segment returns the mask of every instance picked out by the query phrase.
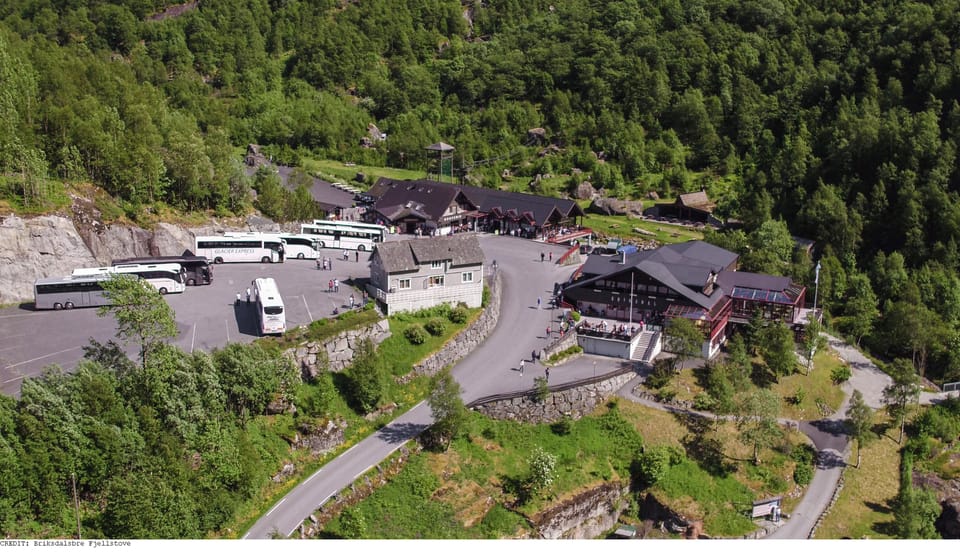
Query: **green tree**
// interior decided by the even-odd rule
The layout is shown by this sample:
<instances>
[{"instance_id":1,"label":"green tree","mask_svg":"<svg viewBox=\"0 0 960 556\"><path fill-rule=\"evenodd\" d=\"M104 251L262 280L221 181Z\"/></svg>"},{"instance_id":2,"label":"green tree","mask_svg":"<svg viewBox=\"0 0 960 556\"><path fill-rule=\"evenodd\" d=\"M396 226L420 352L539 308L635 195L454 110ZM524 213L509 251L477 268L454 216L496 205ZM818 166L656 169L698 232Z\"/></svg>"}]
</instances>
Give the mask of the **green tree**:
<instances>
[{"instance_id":1,"label":"green tree","mask_svg":"<svg viewBox=\"0 0 960 556\"><path fill-rule=\"evenodd\" d=\"M430 390L428 397L428 402L434 422L430 429L436 444L445 450L449 445L450 441L459 434L467 419L467 410L461 398L462 390L459 384L452 375L449 369L444 369L431 379Z\"/></svg>"},{"instance_id":2,"label":"green tree","mask_svg":"<svg viewBox=\"0 0 960 556\"><path fill-rule=\"evenodd\" d=\"M156 288L144 280L130 274L117 274L102 283L106 295L110 301L111 305L100 307L97 312L98 316L112 315L117 323L117 334L124 343L137 342L140 347L140 358L141 366L146 368L148 356L157 345L178 335L174 311L164 300Z\"/></svg>"},{"instance_id":3,"label":"green tree","mask_svg":"<svg viewBox=\"0 0 960 556\"><path fill-rule=\"evenodd\" d=\"M784 275L792 260L794 242L786 223L781 220L766 220L758 228L749 234L749 250L742 260L742 264L745 270L762 273L778 275Z\"/></svg>"},{"instance_id":4,"label":"green tree","mask_svg":"<svg viewBox=\"0 0 960 556\"><path fill-rule=\"evenodd\" d=\"M873 436L871 428L874 416L873 411L864 401L863 396L859 390L854 390L850 400L846 414L846 422L848 433L857 443L857 462L856 467L859 468L861 461L861 451L862 445L870 440Z\"/></svg>"},{"instance_id":5,"label":"green tree","mask_svg":"<svg viewBox=\"0 0 960 556\"><path fill-rule=\"evenodd\" d=\"M740 437L743 442L753 447L753 460L756 465L760 465L760 449L774 445L783 436L783 432L776 421L779 411L779 397L773 392L766 389L757 389L752 392L741 396L737 408L736 422Z\"/></svg>"},{"instance_id":6,"label":"green tree","mask_svg":"<svg viewBox=\"0 0 960 556\"><path fill-rule=\"evenodd\" d=\"M826 338L821 334L822 330L822 326L817 318L813 318L806 327L804 332L803 347L803 354L808 360L807 369L809 370L812 366L815 355L826 346Z\"/></svg>"},{"instance_id":7,"label":"green tree","mask_svg":"<svg viewBox=\"0 0 960 556\"><path fill-rule=\"evenodd\" d=\"M366 414L376 408L382 398L386 387L387 371L371 340L366 338L360 342L355 350L353 363L345 373L349 383L349 396L358 410Z\"/></svg>"},{"instance_id":8,"label":"green tree","mask_svg":"<svg viewBox=\"0 0 960 556\"><path fill-rule=\"evenodd\" d=\"M664 332L669 350L677 355L673 372L679 376L684 361L698 356L701 352L704 335L695 322L686 318L676 317L669 320L664 328Z\"/></svg>"},{"instance_id":9,"label":"green tree","mask_svg":"<svg viewBox=\"0 0 960 556\"><path fill-rule=\"evenodd\" d=\"M264 414L268 405L278 397L290 397L298 378L296 364L289 358L268 352L258 345L235 343L214 351L212 357L220 384L226 396L228 407L243 418Z\"/></svg>"},{"instance_id":10,"label":"green tree","mask_svg":"<svg viewBox=\"0 0 960 556\"><path fill-rule=\"evenodd\" d=\"M760 353L768 367L777 378L791 374L797 368L797 359L795 351L795 344L792 332L780 321L767 327L764 332L760 349Z\"/></svg>"},{"instance_id":11,"label":"green tree","mask_svg":"<svg viewBox=\"0 0 960 556\"><path fill-rule=\"evenodd\" d=\"M906 417L909 411L909 404L918 402L921 389L918 375L912 363L906 359L898 358L886 367L887 374L891 377L892 383L883 389L883 400L888 414L899 423L898 445L902 442Z\"/></svg>"},{"instance_id":12,"label":"green tree","mask_svg":"<svg viewBox=\"0 0 960 556\"><path fill-rule=\"evenodd\" d=\"M856 339L856 345L859 346L863 338L871 333L879 314L877 298L866 275L861 273L855 273L849 277L848 288L844 310L844 329Z\"/></svg>"}]
</instances>

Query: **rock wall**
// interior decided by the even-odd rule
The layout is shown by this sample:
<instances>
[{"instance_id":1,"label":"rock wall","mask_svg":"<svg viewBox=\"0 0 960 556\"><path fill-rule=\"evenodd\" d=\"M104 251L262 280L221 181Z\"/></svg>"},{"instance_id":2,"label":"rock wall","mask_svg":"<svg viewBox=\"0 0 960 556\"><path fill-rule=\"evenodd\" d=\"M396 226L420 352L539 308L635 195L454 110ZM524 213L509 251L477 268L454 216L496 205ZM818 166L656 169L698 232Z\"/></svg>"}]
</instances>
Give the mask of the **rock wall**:
<instances>
[{"instance_id":1,"label":"rock wall","mask_svg":"<svg viewBox=\"0 0 960 556\"><path fill-rule=\"evenodd\" d=\"M98 262L92 255L70 220L60 216L47 216L25 219L12 215L3 218L0 222L0 305L33 300L33 288L35 280L46 277L69 275L74 268L98 266Z\"/></svg>"},{"instance_id":2,"label":"rock wall","mask_svg":"<svg viewBox=\"0 0 960 556\"><path fill-rule=\"evenodd\" d=\"M328 339L318 342L309 342L288 350L284 353L292 357L301 370L302 376L306 378L315 378L318 374L327 370L333 372L340 372L347 368L352 362L356 348L363 339L369 338L376 346L391 335L388 319L383 319L376 323L365 327L344 331Z\"/></svg>"},{"instance_id":3,"label":"rock wall","mask_svg":"<svg viewBox=\"0 0 960 556\"><path fill-rule=\"evenodd\" d=\"M551 388L551 392L544 401L536 401L534 390L521 393L515 396L475 405L471 404L473 409L492 418L537 424L555 422L566 416L576 419L587 414L636 376L632 370L597 382L577 383L569 387L559 385Z\"/></svg>"},{"instance_id":4,"label":"rock wall","mask_svg":"<svg viewBox=\"0 0 960 556\"><path fill-rule=\"evenodd\" d=\"M629 485L618 482L602 484L546 510L536 516L531 520L541 539L595 539L614 527L620 515L628 505Z\"/></svg>"},{"instance_id":5,"label":"rock wall","mask_svg":"<svg viewBox=\"0 0 960 556\"><path fill-rule=\"evenodd\" d=\"M426 358L414 366L412 376L424 375L432 376L444 368L454 364L481 345L496 325L500 311L500 277L498 273L486 281L491 292L488 304L482 311L480 316L470 325L449 341L437 352Z\"/></svg>"}]
</instances>

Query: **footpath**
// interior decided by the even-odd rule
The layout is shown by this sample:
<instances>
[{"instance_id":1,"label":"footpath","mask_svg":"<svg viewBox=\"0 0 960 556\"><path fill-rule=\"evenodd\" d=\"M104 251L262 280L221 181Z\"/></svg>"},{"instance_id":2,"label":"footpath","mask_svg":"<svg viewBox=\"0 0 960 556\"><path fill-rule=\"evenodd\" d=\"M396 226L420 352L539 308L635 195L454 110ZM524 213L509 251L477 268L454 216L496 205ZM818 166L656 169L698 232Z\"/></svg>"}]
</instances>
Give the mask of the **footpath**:
<instances>
[{"instance_id":1,"label":"footpath","mask_svg":"<svg viewBox=\"0 0 960 556\"><path fill-rule=\"evenodd\" d=\"M824 334L830 347L851 369L851 378L842 387L845 394L843 404L828 418L812 421L801 421L781 420L782 424L797 428L811 439L818 453L814 476L800 502L789 516L784 515L779 522L763 521L758 524L766 533L764 538L779 539L806 539L811 538L820 520L836 499L851 444L844 430L845 415L852 392L857 389L863 394L865 403L875 410L883 409L883 390L893 381L856 348L829 334ZM634 393L636 387L646 378L640 375L622 387L616 394L621 397L660 410L693 414L712 419L717 417L709 412L696 411L662 403ZM920 402L924 404L931 404L946 398L947 394L922 392Z\"/></svg>"}]
</instances>

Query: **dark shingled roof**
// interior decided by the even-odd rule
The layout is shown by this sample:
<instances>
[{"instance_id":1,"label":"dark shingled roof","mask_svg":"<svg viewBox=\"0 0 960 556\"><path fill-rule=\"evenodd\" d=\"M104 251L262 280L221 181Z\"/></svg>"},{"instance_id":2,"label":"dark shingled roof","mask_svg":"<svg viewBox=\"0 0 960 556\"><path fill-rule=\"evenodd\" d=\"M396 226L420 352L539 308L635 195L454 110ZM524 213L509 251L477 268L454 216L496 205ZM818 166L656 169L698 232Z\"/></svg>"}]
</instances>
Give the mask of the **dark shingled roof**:
<instances>
[{"instance_id":1,"label":"dark shingled roof","mask_svg":"<svg viewBox=\"0 0 960 556\"><path fill-rule=\"evenodd\" d=\"M430 180L395 180L388 178L380 178L367 194L379 197L374 207L382 213L381 206L385 207L403 204L407 201L412 201L422 204L424 212L431 215L433 220L440 217L449 204L450 196L441 196L440 191L452 191L461 192L469 202L479 210L488 213L498 210L505 214L512 210L511 215L519 218L526 215L540 226L552 217L559 218L583 216L584 212L574 200L505 191L465 185L452 184Z\"/></svg>"},{"instance_id":2,"label":"dark shingled roof","mask_svg":"<svg viewBox=\"0 0 960 556\"><path fill-rule=\"evenodd\" d=\"M706 193L702 191L689 193L679 195L678 202L684 206L693 208L697 208L705 210L710 210L715 207L715 204L710 201Z\"/></svg>"},{"instance_id":3,"label":"dark shingled roof","mask_svg":"<svg viewBox=\"0 0 960 556\"><path fill-rule=\"evenodd\" d=\"M402 217L402 208L409 208L414 210L415 215L436 223L454 200L462 194L458 189L450 187L438 187L439 182L435 182L427 180L395 181L389 187L381 178L373 188L384 190L374 204L374 210L392 220ZM461 200L472 206L471 210L477 207L463 196Z\"/></svg>"},{"instance_id":4,"label":"dark shingled roof","mask_svg":"<svg viewBox=\"0 0 960 556\"><path fill-rule=\"evenodd\" d=\"M453 267L460 266L482 264L484 260L484 255L476 235L472 233L449 236L429 237L409 240L378 243L373 256L379 257L382 265L388 273L415 271L421 265L434 261L450 260Z\"/></svg>"}]
</instances>

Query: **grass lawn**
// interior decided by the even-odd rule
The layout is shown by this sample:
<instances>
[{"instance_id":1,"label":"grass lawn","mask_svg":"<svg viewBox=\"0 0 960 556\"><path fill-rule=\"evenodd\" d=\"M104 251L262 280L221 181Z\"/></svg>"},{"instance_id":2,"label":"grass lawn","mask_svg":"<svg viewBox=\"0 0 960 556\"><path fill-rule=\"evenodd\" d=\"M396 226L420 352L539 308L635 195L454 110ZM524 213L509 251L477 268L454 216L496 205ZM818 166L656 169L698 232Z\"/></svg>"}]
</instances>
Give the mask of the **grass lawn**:
<instances>
[{"instance_id":1,"label":"grass lawn","mask_svg":"<svg viewBox=\"0 0 960 556\"><path fill-rule=\"evenodd\" d=\"M398 179L423 179L427 176L424 170L410 170L395 168L367 166L361 165L348 165L341 161L303 159L302 163L305 170L309 173L333 182L346 182L359 183L355 180L357 173L363 173L372 179L379 177Z\"/></svg>"},{"instance_id":2,"label":"grass lawn","mask_svg":"<svg viewBox=\"0 0 960 556\"><path fill-rule=\"evenodd\" d=\"M647 241L654 239L662 243L678 243L690 240L703 238L702 232L694 229L665 223L645 220L630 216L611 216L588 213L583 220L583 225L593 230L604 237L617 237L622 239L626 242L633 241ZM651 232L648 234L637 233L633 231L634 227ZM588 206L590 202L581 202L581 206ZM645 205L651 203L647 201Z\"/></svg>"},{"instance_id":3,"label":"grass lawn","mask_svg":"<svg viewBox=\"0 0 960 556\"><path fill-rule=\"evenodd\" d=\"M831 414L839 408L843 400L844 395L842 389L833 383L830 377L830 371L844 364L833 351L827 350L821 350L814 358L814 364L809 374L805 374L806 370L781 378L779 382L770 387L781 397L781 416L787 418L798 420L812 420L822 418L817 402L819 401L832 410ZM798 392L802 392L800 404L791 401Z\"/></svg>"},{"instance_id":4,"label":"grass lawn","mask_svg":"<svg viewBox=\"0 0 960 556\"><path fill-rule=\"evenodd\" d=\"M888 436L881 436L863 447L861 465L859 469L852 466L856 464L856 447L852 447L844 477L844 486L837 501L816 532L815 539L841 539L845 538L860 539L889 539L894 537L886 533L886 525L894 521L889 502L897 495L899 487L900 445Z\"/></svg>"}]
</instances>

